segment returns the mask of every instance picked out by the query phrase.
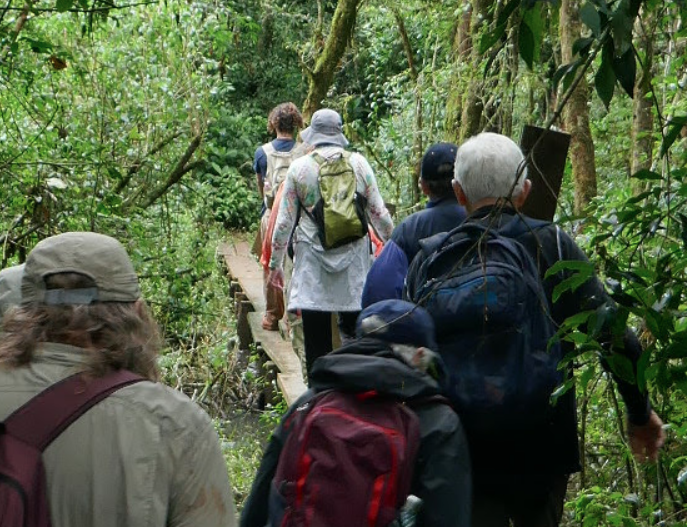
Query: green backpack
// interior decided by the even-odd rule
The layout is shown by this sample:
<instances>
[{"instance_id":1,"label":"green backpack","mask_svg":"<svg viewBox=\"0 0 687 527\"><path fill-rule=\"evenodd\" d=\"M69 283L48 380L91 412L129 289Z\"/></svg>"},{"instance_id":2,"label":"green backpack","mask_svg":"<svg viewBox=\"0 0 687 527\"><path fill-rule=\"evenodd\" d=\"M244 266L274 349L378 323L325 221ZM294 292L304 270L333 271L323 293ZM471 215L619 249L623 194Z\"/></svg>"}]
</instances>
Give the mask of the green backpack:
<instances>
[{"instance_id":1,"label":"green backpack","mask_svg":"<svg viewBox=\"0 0 687 527\"><path fill-rule=\"evenodd\" d=\"M357 192L357 182L355 173L350 161L350 152L344 152L341 156L331 159L327 159L316 153L311 154L313 158L319 165L318 183L321 196L310 213L304 207L303 209L317 227L320 241L324 249L332 249L350 243L367 235L368 231L367 219L365 214L366 200L364 196Z\"/></svg>"}]
</instances>

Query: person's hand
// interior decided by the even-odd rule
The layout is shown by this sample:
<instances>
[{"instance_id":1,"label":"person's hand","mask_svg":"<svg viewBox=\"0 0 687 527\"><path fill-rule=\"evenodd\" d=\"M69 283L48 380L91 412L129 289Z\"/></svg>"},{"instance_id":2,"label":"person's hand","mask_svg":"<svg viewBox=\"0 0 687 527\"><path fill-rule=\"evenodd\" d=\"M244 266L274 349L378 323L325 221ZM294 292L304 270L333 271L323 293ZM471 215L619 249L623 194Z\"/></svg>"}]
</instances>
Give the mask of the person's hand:
<instances>
[{"instance_id":1,"label":"person's hand","mask_svg":"<svg viewBox=\"0 0 687 527\"><path fill-rule=\"evenodd\" d=\"M268 276L268 283L273 287L278 290L283 291L284 287L284 272L282 268L276 268L274 269L270 269L270 272Z\"/></svg>"},{"instance_id":2,"label":"person's hand","mask_svg":"<svg viewBox=\"0 0 687 527\"><path fill-rule=\"evenodd\" d=\"M663 430L663 422L654 411L651 411L649 419L644 425L639 426L628 422L628 436L631 449L636 459L641 462L648 460L655 461L657 460L659 449L663 446L665 439L665 434Z\"/></svg>"}]
</instances>

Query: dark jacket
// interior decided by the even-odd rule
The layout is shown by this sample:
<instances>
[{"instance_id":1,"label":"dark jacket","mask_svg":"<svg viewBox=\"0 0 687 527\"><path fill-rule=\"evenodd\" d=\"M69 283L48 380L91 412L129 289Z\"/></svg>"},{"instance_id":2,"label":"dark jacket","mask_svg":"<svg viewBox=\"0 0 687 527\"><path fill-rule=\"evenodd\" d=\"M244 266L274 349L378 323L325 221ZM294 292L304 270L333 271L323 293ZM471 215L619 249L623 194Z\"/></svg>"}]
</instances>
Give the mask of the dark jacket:
<instances>
[{"instance_id":1,"label":"dark jacket","mask_svg":"<svg viewBox=\"0 0 687 527\"><path fill-rule=\"evenodd\" d=\"M316 360L311 375L311 388L289 410L272 436L265 452L251 491L243 510L240 523L241 527L263 527L267 524L268 502L270 487L286 437L283 424L295 409L306 403L318 392L331 389L357 393L375 390L381 394L392 395L405 402L414 410L419 419L421 440L410 492L423 500L418 526L431 527L457 527L470 525L471 482L469 455L462 427L457 415L446 403L429 399L441 392L439 385L432 377L408 366L381 340L364 338Z\"/></svg>"},{"instance_id":2,"label":"dark jacket","mask_svg":"<svg viewBox=\"0 0 687 527\"><path fill-rule=\"evenodd\" d=\"M395 228L389 241L385 244L384 248L373 264L367 276L362 298L362 308L382 300L402 297L403 287L409 264L420 249L420 240L424 239L439 233L450 231L461 223L466 217L465 209L458 204L454 196L429 201L426 208L409 216Z\"/></svg>"},{"instance_id":3,"label":"dark jacket","mask_svg":"<svg viewBox=\"0 0 687 527\"><path fill-rule=\"evenodd\" d=\"M554 475L569 474L580 470L575 399L575 393L572 389L559 399L553 410L551 420L541 429L528 431L527 437L520 439L509 437L507 441L500 437L476 437L467 429L476 483L479 487L493 486L496 482L520 481L525 476L534 483L541 482L544 486ZM545 288L554 321L559 325L567 318L582 311L614 304L595 275L573 292L567 291L556 303L552 302L553 289L570 274L560 273L544 279L547 270L560 260L572 260L587 261L586 256L570 237L551 223L518 216L512 209L499 212L496 207L486 207L475 212L467 220L481 222L520 242L534 259ZM616 382L626 404L630 421L639 425L646 423L650 409L648 397L635 386L616 378ZM420 252L411 264L408 274L406 296L410 299L421 285L418 270L431 251L427 249ZM450 327L436 327L440 354L456 352L461 337ZM641 347L635 335L627 329L622 349L615 350L626 355L635 365L641 352ZM563 342L563 357L574 350L571 343ZM435 245L438 237L446 234L421 242L428 248ZM602 344L610 344L610 332L602 336Z\"/></svg>"}]
</instances>

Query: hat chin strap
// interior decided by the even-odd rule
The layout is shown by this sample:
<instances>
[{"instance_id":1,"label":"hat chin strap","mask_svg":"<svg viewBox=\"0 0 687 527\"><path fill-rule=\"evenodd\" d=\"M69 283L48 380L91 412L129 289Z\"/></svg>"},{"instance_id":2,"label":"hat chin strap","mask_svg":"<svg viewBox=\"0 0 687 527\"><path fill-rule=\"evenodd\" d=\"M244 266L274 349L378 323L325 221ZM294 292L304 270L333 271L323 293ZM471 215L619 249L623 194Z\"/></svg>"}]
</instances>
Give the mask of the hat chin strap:
<instances>
[{"instance_id":1,"label":"hat chin strap","mask_svg":"<svg viewBox=\"0 0 687 527\"><path fill-rule=\"evenodd\" d=\"M97 287L90 287L92 288L70 289L52 289L45 291L42 303L48 305L87 305L98 301L99 294Z\"/></svg>"}]
</instances>

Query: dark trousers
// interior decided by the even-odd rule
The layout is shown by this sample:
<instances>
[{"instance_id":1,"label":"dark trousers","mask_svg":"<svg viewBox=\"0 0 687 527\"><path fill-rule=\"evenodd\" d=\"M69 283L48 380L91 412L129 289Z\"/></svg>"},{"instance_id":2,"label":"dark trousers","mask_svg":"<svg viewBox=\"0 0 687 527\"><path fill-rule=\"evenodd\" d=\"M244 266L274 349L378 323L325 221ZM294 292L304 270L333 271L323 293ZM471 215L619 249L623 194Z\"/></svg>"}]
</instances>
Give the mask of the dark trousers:
<instances>
[{"instance_id":1,"label":"dark trousers","mask_svg":"<svg viewBox=\"0 0 687 527\"><path fill-rule=\"evenodd\" d=\"M301 310L307 373L309 377L312 366L316 359L329 353L333 350L331 312L306 310ZM338 326L342 342L354 337L355 333L355 325L359 311L354 312L342 312L338 313Z\"/></svg>"},{"instance_id":2,"label":"dark trousers","mask_svg":"<svg viewBox=\"0 0 687 527\"><path fill-rule=\"evenodd\" d=\"M472 527L509 527L510 523L515 527L557 527L561 520L566 493L568 479L567 475L555 476L545 489L530 486L525 479L520 485L509 488L482 488L477 484L473 490Z\"/></svg>"}]
</instances>

